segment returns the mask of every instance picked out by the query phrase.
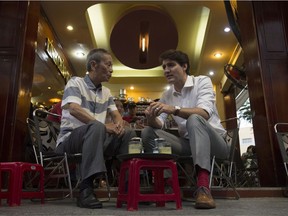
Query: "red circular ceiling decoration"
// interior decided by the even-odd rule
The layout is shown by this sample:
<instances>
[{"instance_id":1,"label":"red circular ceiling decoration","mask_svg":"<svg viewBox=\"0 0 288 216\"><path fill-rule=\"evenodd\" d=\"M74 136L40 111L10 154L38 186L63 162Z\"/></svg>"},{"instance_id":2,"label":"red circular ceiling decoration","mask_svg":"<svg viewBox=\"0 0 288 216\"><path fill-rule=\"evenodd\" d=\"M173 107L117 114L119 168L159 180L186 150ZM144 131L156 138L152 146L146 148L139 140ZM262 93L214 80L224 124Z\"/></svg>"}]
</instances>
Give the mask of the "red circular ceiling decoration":
<instances>
[{"instance_id":1,"label":"red circular ceiling decoration","mask_svg":"<svg viewBox=\"0 0 288 216\"><path fill-rule=\"evenodd\" d=\"M136 7L126 12L118 21L114 26L110 38L110 45L113 52L122 64L135 69L147 69L159 66L159 55L163 52L169 49L176 49L178 44L178 33L174 21L168 14L156 7ZM145 51L141 49L141 44L145 45ZM141 39L145 38L145 40Z\"/></svg>"}]
</instances>

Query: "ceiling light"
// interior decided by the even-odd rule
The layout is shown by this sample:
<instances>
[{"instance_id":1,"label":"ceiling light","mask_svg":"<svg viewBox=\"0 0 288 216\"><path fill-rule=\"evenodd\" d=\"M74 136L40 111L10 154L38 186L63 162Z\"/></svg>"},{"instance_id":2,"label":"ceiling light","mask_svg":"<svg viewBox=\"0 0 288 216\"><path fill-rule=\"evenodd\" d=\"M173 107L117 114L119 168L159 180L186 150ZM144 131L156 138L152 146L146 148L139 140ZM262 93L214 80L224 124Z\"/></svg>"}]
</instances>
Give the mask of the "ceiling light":
<instances>
[{"instance_id":1,"label":"ceiling light","mask_svg":"<svg viewBox=\"0 0 288 216\"><path fill-rule=\"evenodd\" d=\"M212 76L214 75L214 71L209 71L209 75Z\"/></svg>"},{"instance_id":2,"label":"ceiling light","mask_svg":"<svg viewBox=\"0 0 288 216\"><path fill-rule=\"evenodd\" d=\"M48 89L51 90L51 88L52 87L48 86Z\"/></svg>"},{"instance_id":3,"label":"ceiling light","mask_svg":"<svg viewBox=\"0 0 288 216\"><path fill-rule=\"evenodd\" d=\"M39 74L35 74L33 77L33 84L43 83L45 81L45 77Z\"/></svg>"},{"instance_id":4,"label":"ceiling light","mask_svg":"<svg viewBox=\"0 0 288 216\"><path fill-rule=\"evenodd\" d=\"M149 22L147 21L141 21L140 23L140 27L139 44L139 62L142 63L146 63L147 61L148 50L149 42Z\"/></svg>"},{"instance_id":5,"label":"ceiling light","mask_svg":"<svg viewBox=\"0 0 288 216\"><path fill-rule=\"evenodd\" d=\"M134 86L132 86L131 85L130 90L134 90Z\"/></svg>"},{"instance_id":6,"label":"ceiling light","mask_svg":"<svg viewBox=\"0 0 288 216\"><path fill-rule=\"evenodd\" d=\"M167 90L171 89L170 88L170 85L169 85L164 88Z\"/></svg>"},{"instance_id":7,"label":"ceiling light","mask_svg":"<svg viewBox=\"0 0 288 216\"><path fill-rule=\"evenodd\" d=\"M225 27L224 30L224 32L230 32L231 29L229 27Z\"/></svg>"},{"instance_id":8,"label":"ceiling light","mask_svg":"<svg viewBox=\"0 0 288 216\"><path fill-rule=\"evenodd\" d=\"M145 48L146 46L145 47L145 43L146 45L145 40L146 42L145 37L141 37L140 35L141 45L143 46L139 48L142 50L140 51L145 52Z\"/></svg>"},{"instance_id":9,"label":"ceiling light","mask_svg":"<svg viewBox=\"0 0 288 216\"><path fill-rule=\"evenodd\" d=\"M67 30L72 31L74 29L73 26L69 25L65 28L67 28Z\"/></svg>"},{"instance_id":10,"label":"ceiling light","mask_svg":"<svg viewBox=\"0 0 288 216\"><path fill-rule=\"evenodd\" d=\"M222 53L218 52L214 54L214 57L218 58L222 57Z\"/></svg>"},{"instance_id":11,"label":"ceiling light","mask_svg":"<svg viewBox=\"0 0 288 216\"><path fill-rule=\"evenodd\" d=\"M81 51L76 51L75 54L78 58L81 58L85 56L85 53Z\"/></svg>"},{"instance_id":12,"label":"ceiling light","mask_svg":"<svg viewBox=\"0 0 288 216\"><path fill-rule=\"evenodd\" d=\"M57 91L57 94L63 96L64 92L64 90L61 90Z\"/></svg>"},{"instance_id":13,"label":"ceiling light","mask_svg":"<svg viewBox=\"0 0 288 216\"><path fill-rule=\"evenodd\" d=\"M49 99L49 102L53 103L57 103L61 101L61 99L57 98L53 98Z\"/></svg>"}]
</instances>

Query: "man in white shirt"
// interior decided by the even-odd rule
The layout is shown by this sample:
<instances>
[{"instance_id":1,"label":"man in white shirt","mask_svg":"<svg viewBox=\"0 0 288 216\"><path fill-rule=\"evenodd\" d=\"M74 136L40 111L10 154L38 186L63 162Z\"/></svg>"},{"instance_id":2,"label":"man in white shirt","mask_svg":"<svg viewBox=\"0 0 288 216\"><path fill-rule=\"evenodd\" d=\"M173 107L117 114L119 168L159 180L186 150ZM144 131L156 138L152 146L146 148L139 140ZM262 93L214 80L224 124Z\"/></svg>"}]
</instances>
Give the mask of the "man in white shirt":
<instances>
[{"instance_id":1,"label":"man in white shirt","mask_svg":"<svg viewBox=\"0 0 288 216\"><path fill-rule=\"evenodd\" d=\"M190 76L190 67L188 55L180 51L173 50L169 50L161 54L160 59L164 73L164 75L171 86L169 90L165 91L159 101L151 103L145 111L149 126L142 131L142 141L146 152L152 152L154 147L154 139L160 137L165 139L172 145L172 154L192 156L193 163L197 173L197 180L196 203L194 207L204 209L216 208L216 206L210 191L209 184L209 177L211 166L211 155L215 155L218 158L227 158L228 154L228 146L224 139L226 132L220 122L219 116L215 104L215 96L210 78L206 76ZM178 129L180 137L173 135L162 130L166 119L168 115L172 115L174 120L178 125Z\"/></svg>"}]
</instances>

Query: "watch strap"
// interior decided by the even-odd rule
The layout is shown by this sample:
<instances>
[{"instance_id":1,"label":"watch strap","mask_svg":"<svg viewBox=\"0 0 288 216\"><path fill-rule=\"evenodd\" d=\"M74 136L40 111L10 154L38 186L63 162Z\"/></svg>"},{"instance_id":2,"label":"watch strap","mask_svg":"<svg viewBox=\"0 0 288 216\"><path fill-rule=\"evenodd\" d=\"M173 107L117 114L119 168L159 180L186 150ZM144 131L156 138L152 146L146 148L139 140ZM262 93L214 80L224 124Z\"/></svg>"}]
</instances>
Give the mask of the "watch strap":
<instances>
[{"instance_id":1,"label":"watch strap","mask_svg":"<svg viewBox=\"0 0 288 216\"><path fill-rule=\"evenodd\" d=\"M175 105L175 110L173 114L173 115L177 116L179 113L181 108L176 106Z\"/></svg>"}]
</instances>

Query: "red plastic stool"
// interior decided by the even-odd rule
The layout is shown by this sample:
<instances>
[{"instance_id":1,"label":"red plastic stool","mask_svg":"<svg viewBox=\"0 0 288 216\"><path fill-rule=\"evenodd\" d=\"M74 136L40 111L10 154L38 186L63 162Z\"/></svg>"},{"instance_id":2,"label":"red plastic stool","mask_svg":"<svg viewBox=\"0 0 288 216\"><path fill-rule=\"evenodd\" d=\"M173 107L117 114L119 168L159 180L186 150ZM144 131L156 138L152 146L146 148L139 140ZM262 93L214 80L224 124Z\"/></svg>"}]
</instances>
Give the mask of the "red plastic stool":
<instances>
[{"instance_id":1,"label":"red plastic stool","mask_svg":"<svg viewBox=\"0 0 288 216\"><path fill-rule=\"evenodd\" d=\"M40 198L43 205L45 196L44 191L44 171L43 167L39 164L35 164L22 162L4 162L0 163L0 205L1 203L1 198L6 198L9 205L10 206L20 205L21 203L21 199L24 198ZM22 186L23 182L23 177L26 172L38 172L39 174L39 190L37 191L24 191ZM9 183L8 190L6 191L2 191L1 179L1 175L4 171L9 173Z\"/></svg>"},{"instance_id":2,"label":"red plastic stool","mask_svg":"<svg viewBox=\"0 0 288 216\"><path fill-rule=\"evenodd\" d=\"M2 204L1 199L3 198L7 199L7 203L11 206L18 205L18 188L19 170L19 164L14 162L4 162L0 163L0 205ZM7 191L3 191L2 188L2 182L1 184L2 177L2 173L4 172L8 172L9 174L9 183Z\"/></svg>"},{"instance_id":3,"label":"red plastic stool","mask_svg":"<svg viewBox=\"0 0 288 216\"><path fill-rule=\"evenodd\" d=\"M116 206L118 208L122 207L122 203L126 202L128 211L138 210L138 203L141 201L151 201L156 202L156 207L164 207L166 201L176 201L176 209L181 209L182 207L179 184L178 179L178 173L176 164L174 160L172 160L157 158L160 155L154 155L153 158L149 158L145 159L141 158L131 158L123 161L121 165L120 172L117 202ZM142 169L150 170L154 171L154 193L146 193L144 194L140 193L140 170ZM169 168L172 172L172 185L173 193L165 194L164 170ZM130 172L129 173L128 178L128 185L126 185L126 171Z\"/></svg>"}]
</instances>

